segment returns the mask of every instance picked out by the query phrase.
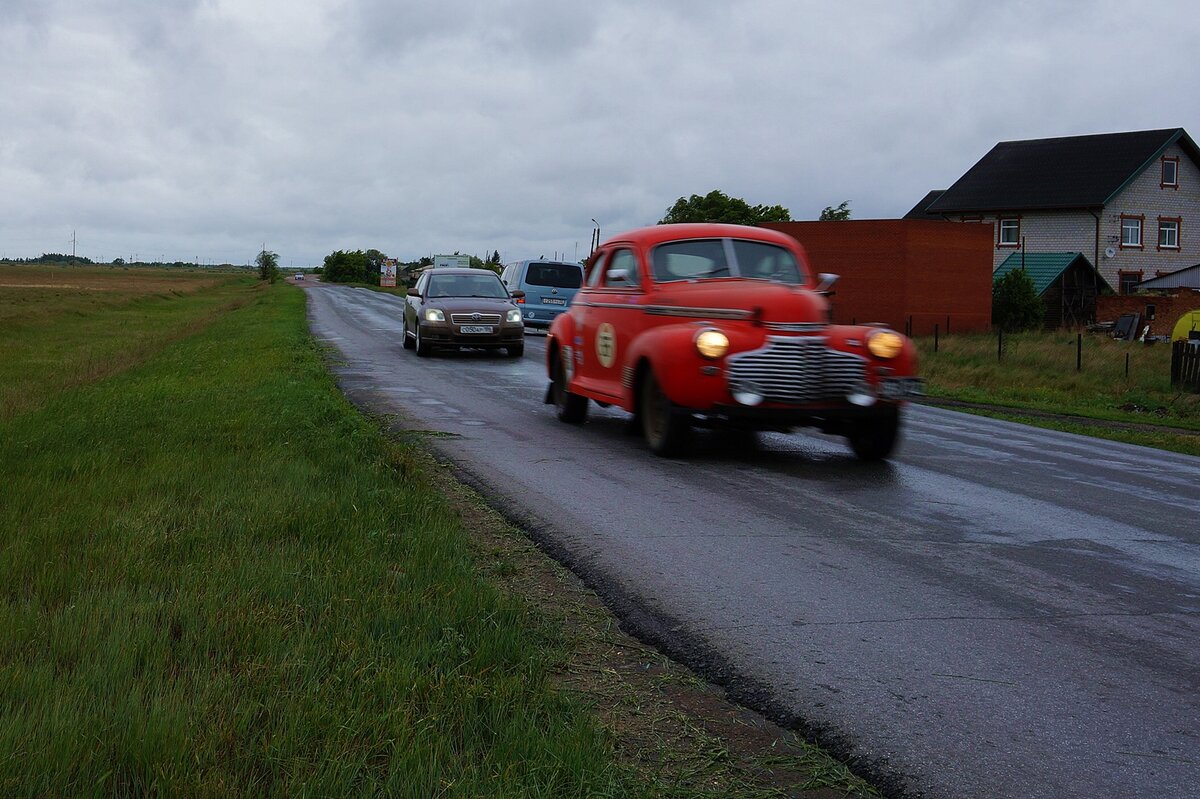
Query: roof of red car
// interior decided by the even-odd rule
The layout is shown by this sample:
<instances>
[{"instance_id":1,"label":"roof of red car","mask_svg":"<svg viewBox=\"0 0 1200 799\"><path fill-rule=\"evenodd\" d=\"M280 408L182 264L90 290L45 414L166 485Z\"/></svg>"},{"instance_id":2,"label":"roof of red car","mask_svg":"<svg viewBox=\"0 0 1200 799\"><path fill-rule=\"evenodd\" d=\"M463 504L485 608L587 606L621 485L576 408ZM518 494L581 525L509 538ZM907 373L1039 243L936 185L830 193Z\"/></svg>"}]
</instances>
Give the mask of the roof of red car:
<instances>
[{"instance_id":1,"label":"roof of red car","mask_svg":"<svg viewBox=\"0 0 1200 799\"><path fill-rule=\"evenodd\" d=\"M738 238L765 241L792 247L799 245L793 237L773 230L758 227L716 223L680 223L649 226L628 231L606 239L605 244L616 242L629 242L645 246L652 246L669 241L700 238Z\"/></svg>"}]
</instances>

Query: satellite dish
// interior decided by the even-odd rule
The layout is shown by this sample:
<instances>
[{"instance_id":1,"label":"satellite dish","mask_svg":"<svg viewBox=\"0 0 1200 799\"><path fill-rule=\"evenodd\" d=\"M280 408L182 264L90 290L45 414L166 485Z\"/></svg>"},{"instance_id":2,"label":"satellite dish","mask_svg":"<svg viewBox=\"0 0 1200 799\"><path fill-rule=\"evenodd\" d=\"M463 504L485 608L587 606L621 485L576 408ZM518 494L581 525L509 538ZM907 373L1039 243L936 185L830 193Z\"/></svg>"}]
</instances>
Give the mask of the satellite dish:
<instances>
[{"instance_id":1,"label":"satellite dish","mask_svg":"<svg viewBox=\"0 0 1200 799\"><path fill-rule=\"evenodd\" d=\"M1116 249L1110 246L1104 250L1104 254L1105 258L1110 259L1114 257L1116 253Z\"/></svg>"}]
</instances>

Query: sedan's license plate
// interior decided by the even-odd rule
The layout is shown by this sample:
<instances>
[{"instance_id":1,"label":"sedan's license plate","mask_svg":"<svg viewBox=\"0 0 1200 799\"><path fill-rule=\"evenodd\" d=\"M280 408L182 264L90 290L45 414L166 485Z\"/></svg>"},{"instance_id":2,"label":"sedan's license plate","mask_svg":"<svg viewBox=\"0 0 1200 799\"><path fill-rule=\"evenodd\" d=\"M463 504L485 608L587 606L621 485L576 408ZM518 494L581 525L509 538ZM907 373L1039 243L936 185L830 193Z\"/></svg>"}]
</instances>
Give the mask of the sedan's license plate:
<instances>
[{"instance_id":1,"label":"sedan's license plate","mask_svg":"<svg viewBox=\"0 0 1200 799\"><path fill-rule=\"evenodd\" d=\"M551 298L547 297L542 299L544 304L559 305L565 305L566 303L565 299L561 298Z\"/></svg>"},{"instance_id":2,"label":"sedan's license plate","mask_svg":"<svg viewBox=\"0 0 1200 799\"><path fill-rule=\"evenodd\" d=\"M490 334L494 332L492 325L462 325L459 331L464 334Z\"/></svg>"}]
</instances>

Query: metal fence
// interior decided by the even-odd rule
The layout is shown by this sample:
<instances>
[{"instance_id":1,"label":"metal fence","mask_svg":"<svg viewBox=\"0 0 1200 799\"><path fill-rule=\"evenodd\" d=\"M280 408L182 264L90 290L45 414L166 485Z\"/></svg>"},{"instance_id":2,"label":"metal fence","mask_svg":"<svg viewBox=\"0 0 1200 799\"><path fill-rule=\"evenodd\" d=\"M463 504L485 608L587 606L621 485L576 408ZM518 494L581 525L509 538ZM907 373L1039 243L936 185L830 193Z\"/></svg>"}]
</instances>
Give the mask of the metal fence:
<instances>
[{"instance_id":1,"label":"metal fence","mask_svg":"<svg viewBox=\"0 0 1200 799\"><path fill-rule=\"evenodd\" d=\"M1174 342L1172 350L1171 371L1171 384L1194 392L1200 392L1200 341L1194 340Z\"/></svg>"}]
</instances>

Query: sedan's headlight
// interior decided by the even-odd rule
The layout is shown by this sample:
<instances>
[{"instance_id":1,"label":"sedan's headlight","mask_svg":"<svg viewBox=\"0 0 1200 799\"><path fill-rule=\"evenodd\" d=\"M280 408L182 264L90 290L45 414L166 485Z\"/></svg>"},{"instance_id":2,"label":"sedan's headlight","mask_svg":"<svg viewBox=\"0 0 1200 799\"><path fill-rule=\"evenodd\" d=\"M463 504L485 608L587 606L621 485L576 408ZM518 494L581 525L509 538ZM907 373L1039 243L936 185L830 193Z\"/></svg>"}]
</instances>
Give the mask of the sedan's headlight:
<instances>
[{"instance_id":1,"label":"sedan's headlight","mask_svg":"<svg viewBox=\"0 0 1200 799\"><path fill-rule=\"evenodd\" d=\"M699 354L708 359L716 360L725 355L729 347L729 338L722 332L715 329L707 329L700 332L695 339L695 345Z\"/></svg>"},{"instance_id":2,"label":"sedan's headlight","mask_svg":"<svg viewBox=\"0 0 1200 799\"><path fill-rule=\"evenodd\" d=\"M867 342L869 350L874 356L885 359L893 358L900 353L904 345L904 340L902 336L892 331L880 330L870 334Z\"/></svg>"},{"instance_id":3,"label":"sedan's headlight","mask_svg":"<svg viewBox=\"0 0 1200 799\"><path fill-rule=\"evenodd\" d=\"M506 320L507 323L522 323L522 313L520 309L513 308L507 311Z\"/></svg>"},{"instance_id":4,"label":"sedan's headlight","mask_svg":"<svg viewBox=\"0 0 1200 799\"><path fill-rule=\"evenodd\" d=\"M444 313L441 309L431 308L426 309L424 314L426 321L437 322L445 322L445 317Z\"/></svg>"}]
</instances>

